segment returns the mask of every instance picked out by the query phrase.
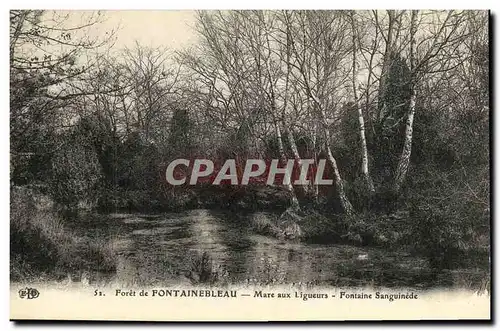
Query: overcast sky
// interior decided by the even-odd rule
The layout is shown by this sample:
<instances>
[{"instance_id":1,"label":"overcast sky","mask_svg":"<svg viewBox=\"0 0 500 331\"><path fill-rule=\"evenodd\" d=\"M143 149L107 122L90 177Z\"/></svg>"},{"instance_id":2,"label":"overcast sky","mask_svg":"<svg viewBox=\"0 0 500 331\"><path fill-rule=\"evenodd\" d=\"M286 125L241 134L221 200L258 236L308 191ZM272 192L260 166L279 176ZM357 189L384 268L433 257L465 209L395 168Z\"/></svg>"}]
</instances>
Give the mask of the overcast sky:
<instances>
[{"instance_id":1,"label":"overcast sky","mask_svg":"<svg viewBox=\"0 0 500 331\"><path fill-rule=\"evenodd\" d=\"M172 49L179 49L194 42L195 38L193 30L195 22L195 11L148 11L144 10L140 11L131 11L118 10L116 11L105 11L101 12L107 17L107 22L95 27L93 33L100 34L107 30L112 30L119 26L121 27L117 32L117 39L115 44L115 48L121 48L127 46L132 46L136 40L141 44L145 46L165 46Z\"/></svg>"}]
</instances>

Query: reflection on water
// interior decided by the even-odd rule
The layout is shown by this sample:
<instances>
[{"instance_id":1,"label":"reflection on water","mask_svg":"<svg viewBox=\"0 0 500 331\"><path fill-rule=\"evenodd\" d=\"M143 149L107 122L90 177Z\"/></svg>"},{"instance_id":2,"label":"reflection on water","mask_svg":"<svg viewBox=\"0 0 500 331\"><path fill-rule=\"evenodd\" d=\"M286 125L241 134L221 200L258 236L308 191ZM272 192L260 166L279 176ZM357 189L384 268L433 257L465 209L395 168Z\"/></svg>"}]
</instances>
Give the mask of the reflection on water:
<instances>
[{"instance_id":1,"label":"reflection on water","mask_svg":"<svg viewBox=\"0 0 500 331\"><path fill-rule=\"evenodd\" d=\"M105 238L110 242L117 255L117 271L112 282L125 286L136 285L168 285L191 284L201 279L192 268L204 253L209 256L212 264L223 269L226 282L237 284L287 284L347 286L422 287L432 286L436 276L431 275L423 260L400 251L393 251L344 245L320 245L280 240L259 235L252 233L244 217L236 217L226 213L207 210L193 210L183 212L158 215L116 214L87 217L81 222L74 222L74 230L84 235Z\"/></svg>"}]
</instances>

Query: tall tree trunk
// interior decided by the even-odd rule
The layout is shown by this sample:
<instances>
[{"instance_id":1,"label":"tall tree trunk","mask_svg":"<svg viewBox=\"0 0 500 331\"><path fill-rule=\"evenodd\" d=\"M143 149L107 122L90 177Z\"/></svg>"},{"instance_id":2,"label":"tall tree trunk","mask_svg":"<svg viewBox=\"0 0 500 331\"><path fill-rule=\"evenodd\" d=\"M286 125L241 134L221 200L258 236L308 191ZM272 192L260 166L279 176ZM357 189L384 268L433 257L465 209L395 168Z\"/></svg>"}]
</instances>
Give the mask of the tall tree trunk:
<instances>
[{"instance_id":1,"label":"tall tree trunk","mask_svg":"<svg viewBox=\"0 0 500 331\"><path fill-rule=\"evenodd\" d=\"M317 156L318 158L317 151L317 124L315 121L314 125L314 129L312 141L313 145L312 147L313 149L313 153L315 169L317 170ZM318 203L319 187L319 185L314 181L311 182L312 187L311 188L313 193L313 197L315 202Z\"/></svg>"},{"instance_id":2,"label":"tall tree trunk","mask_svg":"<svg viewBox=\"0 0 500 331\"><path fill-rule=\"evenodd\" d=\"M287 138L291 149L294 156L294 158L299 170L299 176L300 176L302 169L302 160L299 152L294 138L293 133L289 128L287 131ZM306 185L300 185L302 192L307 195L308 193L308 186Z\"/></svg>"},{"instance_id":3,"label":"tall tree trunk","mask_svg":"<svg viewBox=\"0 0 500 331\"><path fill-rule=\"evenodd\" d=\"M362 161L361 170L368 190L372 193L375 191L373 182L369 172L369 165L367 145L365 133L365 128L363 115L362 110L359 105L355 105L358 111L359 130L360 134L361 147Z\"/></svg>"},{"instance_id":4,"label":"tall tree trunk","mask_svg":"<svg viewBox=\"0 0 500 331\"><path fill-rule=\"evenodd\" d=\"M327 153L328 157L328 161L334 172L334 180L337 190L341 205L346 215L352 215L354 212L352 205L348 199L345 190L343 183L337 164L330 147L329 142L330 134L329 129L325 126L324 132L327 143L326 144Z\"/></svg>"},{"instance_id":5,"label":"tall tree trunk","mask_svg":"<svg viewBox=\"0 0 500 331\"><path fill-rule=\"evenodd\" d=\"M284 149L283 141L281 131L278 123L275 119L274 123L278 146L280 158L281 162L286 166L288 160L287 159ZM290 182L287 184L285 186L290 195L291 203L291 208L294 210L299 210L300 208L298 200L296 196L294 188L292 184L290 179Z\"/></svg>"},{"instance_id":6,"label":"tall tree trunk","mask_svg":"<svg viewBox=\"0 0 500 331\"><path fill-rule=\"evenodd\" d=\"M300 155L296 144L293 135L292 131L288 129L287 132L287 138L289 143L296 162L300 167L302 163Z\"/></svg>"},{"instance_id":7,"label":"tall tree trunk","mask_svg":"<svg viewBox=\"0 0 500 331\"><path fill-rule=\"evenodd\" d=\"M320 117L323 127L326 140L326 147L328 155L328 160L334 172L336 188L343 211L348 215L354 214L354 210L346 195L342 179L335 159L331 150L329 141L330 135L324 112L323 105L321 101L316 94L313 92L309 83L310 79L306 73L306 68L305 59L299 60L299 70L304 82L306 93L314 101L314 110L318 112L318 116ZM291 38L291 47L297 56L299 53L296 49L293 42L293 38ZM289 62L287 58L287 66Z\"/></svg>"},{"instance_id":8,"label":"tall tree trunk","mask_svg":"<svg viewBox=\"0 0 500 331\"><path fill-rule=\"evenodd\" d=\"M318 99L315 96L314 99L316 103L316 107L318 107L319 113L323 126L323 130L325 137L327 154L328 156L328 161L334 172L334 180L336 187L341 206L345 214L350 215L354 214L354 209L347 196L345 190L341 176L337 164L330 147L330 132L326 121L326 117L322 109Z\"/></svg>"},{"instance_id":9,"label":"tall tree trunk","mask_svg":"<svg viewBox=\"0 0 500 331\"><path fill-rule=\"evenodd\" d=\"M388 18L389 19L387 35L386 44L380 77L379 88L379 104L377 114L377 123L381 125L384 118L385 118L387 111L387 106L385 101L386 97L387 87L387 81L389 74L392 59L393 55L393 42L394 20L395 22L394 14L394 10L387 10Z\"/></svg>"},{"instance_id":10,"label":"tall tree trunk","mask_svg":"<svg viewBox=\"0 0 500 331\"><path fill-rule=\"evenodd\" d=\"M355 108L357 109L358 115L359 129L361 148L361 155L362 159L361 170L367 189L372 193L375 191L374 187L373 182L369 173L369 165L368 152L365 133L365 127L363 115L363 112L359 104L357 89L356 82L357 84L357 67L356 54L357 50L355 21L354 10L351 14L352 38L353 45L352 68L352 82L354 102Z\"/></svg>"},{"instance_id":11,"label":"tall tree trunk","mask_svg":"<svg viewBox=\"0 0 500 331\"><path fill-rule=\"evenodd\" d=\"M417 19L418 11L416 10L412 10L410 28L410 60L411 78L410 84L411 88L410 103L410 110L406 122L404 143L403 148L396 170L394 180L394 191L398 193L406 177L410 161L412 144L413 126L415 111L417 93L416 90L416 81L417 77L416 70L416 58L415 60L416 42Z\"/></svg>"},{"instance_id":12,"label":"tall tree trunk","mask_svg":"<svg viewBox=\"0 0 500 331\"><path fill-rule=\"evenodd\" d=\"M412 144L413 124L415 112L416 98L416 89L413 87L410 99L410 111L406 122L405 133L405 138L403 146L403 150L399 160L395 175L394 186L394 191L397 192L399 191L406 177L410 161Z\"/></svg>"},{"instance_id":13,"label":"tall tree trunk","mask_svg":"<svg viewBox=\"0 0 500 331\"><path fill-rule=\"evenodd\" d=\"M287 162L287 158L284 149L283 141L278 119L277 118L277 112L275 92L275 87L273 81L273 77L271 72L270 55L264 61L265 72L269 80L269 86L271 109L271 115L273 119L278 144L280 159L286 167ZM301 209L293 186L290 179L290 183L286 184L286 188L289 192L291 197L291 209L295 211ZM284 105L281 113L282 117L281 121L284 126L286 126L285 118L284 113L286 109L286 104L288 100L288 69L287 71L286 81L285 96L285 105ZM265 40L267 45L267 49L271 52L271 46L268 33Z\"/></svg>"}]
</instances>

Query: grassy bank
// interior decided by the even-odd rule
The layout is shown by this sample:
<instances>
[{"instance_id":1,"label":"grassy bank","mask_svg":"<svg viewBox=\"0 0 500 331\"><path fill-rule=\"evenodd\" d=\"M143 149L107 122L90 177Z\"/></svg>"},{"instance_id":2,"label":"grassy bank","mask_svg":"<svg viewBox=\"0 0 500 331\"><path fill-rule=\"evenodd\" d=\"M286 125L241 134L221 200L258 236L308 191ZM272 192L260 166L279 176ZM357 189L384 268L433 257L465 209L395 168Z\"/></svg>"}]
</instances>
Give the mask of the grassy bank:
<instances>
[{"instance_id":1,"label":"grassy bank","mask_svg":"<svg viewBox=\"0 0 500 331\"><path fill-rule=\"evenodd\" d=\"M460 215L454 214L445 215L438 213L438 209L431 215L415 209L395 211L391 213L361 213L350 216L331 214L323 210L304 209L298 213L288 210L281 214L260 212L253 214L250 218L252 228L257 233L283 239L299 240L316 244L344 244L385 248L391 250L404 250L415 256L423 256L429 263L429 267L434 270L456 270L467 268L489 271L489 256L488 229L478 229L473 225L468 226L464 220L466 216L465 212Z\"/></svg>"},{"instance_id":2,"label":"grassy bank","mask_svg":"<svg viewBox=\"0 0 500 331\"><path fill-rule=\"evenodd\" d=\"M82 238L67 230L60 218L51 206L49 199L26 188L11 187L10 218L10 261L11 281L28 281L38 279L47 280L70 276L77 277L86 272L112 272L116 269L113 251L108 243L90 238Z\"/></svg>"},{"instance_id":3,"label":"grassy bank","mask_svg":"<svg viewBox=\"0 0 500 331\"><path fill-rule=\"evenodd\" d=\"M350 216L331 214L327 212L310 208L295 212L290 210L278 214L262 212L256 212L250 218L251 226L256 233L286 239L299 239L306 242L327 244L331 243L348 244L359 246L400 247L409 243L404 239L409 237L408 225L409 221L407 213L401 212L388 215L362 214Z\"/></svg>"}]
</instances>

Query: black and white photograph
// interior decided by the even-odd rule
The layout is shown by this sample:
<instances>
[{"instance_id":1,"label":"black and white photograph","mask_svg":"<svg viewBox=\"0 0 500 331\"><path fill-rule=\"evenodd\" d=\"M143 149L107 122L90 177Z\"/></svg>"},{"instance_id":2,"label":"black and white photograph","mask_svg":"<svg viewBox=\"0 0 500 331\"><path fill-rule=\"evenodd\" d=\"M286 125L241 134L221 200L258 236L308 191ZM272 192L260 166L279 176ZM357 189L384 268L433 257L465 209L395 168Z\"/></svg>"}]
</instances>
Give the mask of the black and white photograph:
<instances>
[{"instance_id":1,"label":"black and white photograph","mask_svg":"<svg viewBox=\"0 0 500 331\"><path fill-rule=\"evenodd\" d=\"M341 306L374 305L401 306L415 319L490 319L491 263L491 186L490 59L491 13L486 10L140 10L18 10L10 9L10 279L12 319L50 319L69 318L63 304L47 299L59 292L113 309L109 300L143 307L170 304L169 313L158 320L177 320L175 308L186 310L190 301L221 308L239 304L257 309L266 306L266 313L231 313L213 320L309 320L296 312L323 309L323 315L313 315L310 320L402 319L407 315L382 316L363 310L343 318L333 314ZM157 320L137 312L128 315L110 314L112 319ZM51 316L29 305L43 304ZM81 311L73 319L95 319ZM433 300L436 308L416 311ZM452 298L459 294L465 297L463 306ZM288 316L280 305L292 305ZM190 321L207 319L195 314ZM107 319L105 313L94 318Z\"/></svg>"}]
</instances>

